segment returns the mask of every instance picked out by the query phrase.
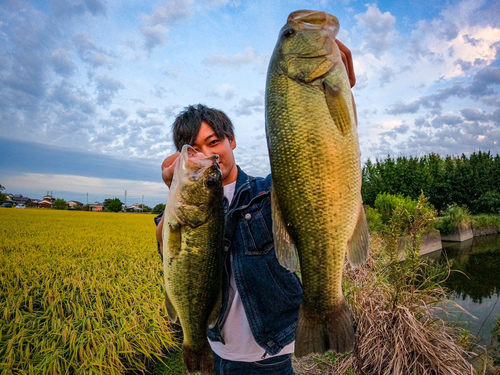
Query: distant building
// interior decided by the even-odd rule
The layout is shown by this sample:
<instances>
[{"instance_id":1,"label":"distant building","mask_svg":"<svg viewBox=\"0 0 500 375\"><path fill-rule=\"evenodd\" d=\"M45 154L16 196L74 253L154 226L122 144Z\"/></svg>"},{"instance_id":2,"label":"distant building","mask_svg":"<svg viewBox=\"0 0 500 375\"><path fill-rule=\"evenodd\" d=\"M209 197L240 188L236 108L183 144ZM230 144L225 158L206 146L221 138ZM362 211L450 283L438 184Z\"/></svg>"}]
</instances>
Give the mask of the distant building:
<instances>
[{"instance_id":1,"label":"distant building","mask_svg":"<svg viewBox=\"0 0 500 375\"><path fill-rule=\"evenodd\" d=\"M22 204L26 205L27 207L31 207L31 199L27 197L24 197L20 194L16 194L12 196L11 201L15 204L17 205Z\"/></svg>"},{"instance_id":2,"label":"distant building","mask_svg":"<svg viewBox=\"0 0 500 375\"><path fill-rule=\"evenodd\" d=\"M70 210L73 210L77 208L75 207L82 207L83 205L84 204L78 201L72 200L70 200L69 202L68 200L68 205Z\"/></svg>"},{"instance_id":3,"label":"distant building","mask_svg":"<svg viewBox=\"0 0 500 375\"><path fill-rule=\"evenodd\" d=\"M137 203L134 204L130 206L127 206L125 211L128 212L141 212L144 210L141 207L141 205Z\"/></svg>"},{"instance_id":4,"label":"distant building","mask_svg":"<svg viewBox=\"0 0 500 375\"><path fill-rule=\"evenodd\" d=\"M33 199L32 202L32 206L35 207L42 208L46 208L51 209L53 204L55 200L55 198L48 194L44 196L42 200L37 199Z\"/></svg>"},{"instance_id":5,"label":"distant building","mask_svg":"<svg viewBox=\"0 0 500 375\"><path fill-rule=\"evenodd\" d=\"M97 202L96 202L92 204L89 204L89 211L103 211L103 203Z\"/></svg>"},{"instance_id":6,"label":"distant building","mask_svg":"<svg viewBox=\"0 0 500 375\"><path fill-rule=\"evenodd\" d=\"M54 204L55 198L51 195L48 194L42 198L44 199L42 200L46 201L50 201L52 205L53 202Z\"/></svg>"}]
</instances>

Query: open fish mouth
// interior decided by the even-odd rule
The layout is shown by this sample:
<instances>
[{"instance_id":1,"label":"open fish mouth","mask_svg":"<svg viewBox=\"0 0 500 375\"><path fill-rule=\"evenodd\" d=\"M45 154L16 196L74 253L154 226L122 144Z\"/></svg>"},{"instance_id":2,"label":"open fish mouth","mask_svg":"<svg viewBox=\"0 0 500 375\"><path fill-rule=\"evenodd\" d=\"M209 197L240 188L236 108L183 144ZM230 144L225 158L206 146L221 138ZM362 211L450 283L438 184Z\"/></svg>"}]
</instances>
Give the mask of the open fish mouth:
<instances>
[{"instance_id":1,"label":"open fish mouth","mask_svg":"<svg viewBox=\"0 0 500 375\"><path fill-rule=\"evenodd\" d=\"M312 30L318 30L322 29L328 31L330 31L336 35L339 29L339 21L335 16L319 11L300 10L291 13L287 19L287 23L292 23L297 25L300 29L305 30L309 29Z\"/></svg>"}]
</instances>

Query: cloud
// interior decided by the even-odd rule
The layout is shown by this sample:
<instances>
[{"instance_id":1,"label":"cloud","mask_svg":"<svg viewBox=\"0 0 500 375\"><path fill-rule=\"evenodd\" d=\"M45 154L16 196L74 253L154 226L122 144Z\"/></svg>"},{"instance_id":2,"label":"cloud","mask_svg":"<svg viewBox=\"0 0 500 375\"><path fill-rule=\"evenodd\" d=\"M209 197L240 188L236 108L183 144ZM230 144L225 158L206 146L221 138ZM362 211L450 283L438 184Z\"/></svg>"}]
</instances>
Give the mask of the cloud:
<instances>
[{"instance_id":1,"label":"cloud","mask_svg":"<svg viewBox=\"0 0 500 375\"><path fill-rule=\"evenodd\" d=\"M238 115L243 116L247 116L251 115L255 113L262 113L264 110L264 96L263 92L262 92L250 99L241 99L239 103L231 109Z\"/></svg>"},{"instance_id":2,"label":"cloud","mask_svg":"<svg viewBox=\"0 0 500 375\"><path fill-rule=\"evenodd\" d=\"M74 0L70 2L63 0L51 0L50 3L51 9L56 17L61 18L70 18L76 15L81 15L88 12L94 16L102 15L105 16L106 14L106 5L105 1L95 0Z\"/></svg>"},{"instance_id":3,"label":"cloud","mask_svg":"<svg viewBox=\"0 0 500 375\"><path fill-rule=\"evenodd\" d=\"M156 108L141 106L136 111L136 113L140 118L145 119L146 119L149 114L155 114L159 113L158 109Z\"/></svg>"},{"instance_id":4,"label":"cloud","mask_svg":"<svg viewBox=\"0 0 500 375\"><path fill-rule=\"evenodd\" d=\"M77 69L76 64L70 59L71 53L69 50L62 48L57 48L52 52L50 61L53 67L54 71L58 74L63 77L68 78L74 75Z\"/></svg>"},{"instance_id":5,"label":"cloud","mask_svg":"<svg viewBox=\"0 0 500 375\"><path fill-rule=\"evenodd\" d=\"M359 26L366 30L365 35L365 40L363 48L377 56L382 54L392 47L396 36L394 28L396 20L394 16L389 12L382 13L379 9L376 4L368 4L366 12L355 16Z\"/></svg>"},{"instance_id":6,"label":"cloud","mask_svg":"<svg viewBox=\"0 0 500 375\"><path fill-rule=\"evenodd\" d=\"M178 105L170 105L165 107L163 112L167 118L170 117L174 117L178 115L180 106Z\"/></svg>"},{"instance_id":7,"label":"cloud","mask_svg":"<svg viewBox=\"0 0 500 375\"><path fill-rule=\"evenodd\" d=\"M251 48L246 48L245 52L241 53L231 56L227 56L226 54L220 53L213 54L204 59L202 63L208 66L215 66L224 67L237 68L260 61L261 61L263 57L256 54L255 49Z\"/></svg>"},{"instance_id":8,"label":"cloud","mask_svg":"<svg viewBox=\"0 0 500 375\"><path fill-rule=\"evenodd\" d=\"M460 111L465 120L470 121L478 121L483 122L488 121L490 120L490 116L488 116L485 112L485 111L475 108L465 108Z\"/></svg>"},{"instance_id":9,"label":"cloud","mask_svg":"<svg viewBox=\"0 0 500 375\"><path fill-rule=\"evenodd\" d=\"M433 126L438 128L443 126L444 125L457 125L461 123L463 119L459 116L452 114L444 114L446 115L441 115L432 120L431 123Z\"/></svg>"},{"instance_id":10,"label":"cloud","mask_svg":"<svg viewBox=\"0 0 500 375\"><path fill-rule=\"evenodd\" d=\"M217 85L213 90L208 92L207 95L210 96L223 99L224 100L228 101L236 97L237 95L235 91L235 89L233 85L227 84L223 84Z\"/></svg>"},{"instance_id":11,"label":"cloud","mask_svg":"<svg viewBox=\"0 0 500 375\"><path fill-rule=\"evenodd\" d=\"M157 97L161 99L165 98L164 97L167 93L168 92L166 88L162 86L155 85L154 87L155 88L151 90L150 93Z\"/></svg>"},{"instance_id":12,"label":"cloud","mask_svg":"<svg viewBox=\"0 0 500 375\"><path fill-rule=\"evenodd\" d=\"M112 68L116 65L116 58L112 52L107 51L102 48L97 46L93 40L87 35L83 33L79 33L74 36L73 40L78 54L81 60L87 63L95 68L101 67L105 67Z\"/></svg>"},{"instance_id":13,"label":"cloud","mask_svg":"<svg viewBox=\"0 0 500 375\"><path fill-rule=\"evenodd\" d=\"M151 15L143 15L144 24L140 27L140 31L144 39L144 48L149 51L166 43L166 36L169 31L167 26L171 26L178 22L187 18L191 15L190 5L194 4L192 0L169 0L162 6L157 6Z\"/></svg>"},{"instance_id":14,"label":"cloud","mask_svg":"<svg viewBox=\"0 0 500 375\"><path fill-rule=\"evenodd\" d=\"M118 91L125 88L121 82L114 78L110 76L106 75L99 75L92 78L96 85L96 91L98 94L97 100L99 105L106 107L110 105L113 99Z\"/></svg>"},{"instance_id":15,"label":"cloud","mask_svg":"<svg viewBox=\"0 0 500 375\"><path fill-rule=\"evenodd\" d=\"M418 101L406 104L401 101L397 101L397 102L393 104L390 108L386 110L387 113L395 115L399 114L416 113L420 109L421 103Z\"/></svg>"},{"instance_id":16,"label":"cloud","mask_svg":"<svg viewBox=\"0 0 500 375\"><path fill-rule=\"evenodd\" d=\"M110 115L121 120L125 120L130 114L130 111L126 109L120 108L116 108L110 112Z\"/></svg>"},{"instance_id":17,"label":"cloud","mask_svg":"<svg viewBox=\"0 0 500 375\"><path fill-rule=\"evenodd\" d=\"M96 107L89 94L85 90L78 88L74 86L66 80L62 80L61 82L55 85L51 89L51 93L50 98L60 104L66 109L78 109L85 114L90 115L94 114Z\"/></svg>"}]
</instances>

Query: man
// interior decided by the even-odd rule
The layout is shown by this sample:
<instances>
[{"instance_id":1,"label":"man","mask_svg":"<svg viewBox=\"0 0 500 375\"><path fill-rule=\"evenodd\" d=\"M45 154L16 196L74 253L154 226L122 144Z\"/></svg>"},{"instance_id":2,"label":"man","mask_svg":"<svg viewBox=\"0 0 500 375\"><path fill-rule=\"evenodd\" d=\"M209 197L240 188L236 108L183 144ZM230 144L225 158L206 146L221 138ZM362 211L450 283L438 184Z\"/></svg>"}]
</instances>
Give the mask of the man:
<instances>
[{"instance_id":1,"label":"man","mask_svg":"<svg viewBox=\"0 0 500 375\"><path fill-rule=\"evenodd\" d=\"M223 298L221 311L215 326L208 331L208 338L214 355L217 374L262 374L285 375L294 374L291 362L291 356L294 350L294 337L302 294L301 282L297 276L280 265L276 257L273 240L270 197L271 175L264 178L256 178L249 176L236 165L233 152L236 147L233 125L228 117L221 111L200 105L188 107L178 115L172 127L174 143L178 151L185 144L189 144L206 156L218 154L224 188L226 211L225 230L226 264L223 280ZM166 158L162 165L162 179L170 187L179 152ZM355 82L350 51L337 40L352 87ZM161 252L163 218L157 217L157 236Z\"/></svg>"}]
</instances>

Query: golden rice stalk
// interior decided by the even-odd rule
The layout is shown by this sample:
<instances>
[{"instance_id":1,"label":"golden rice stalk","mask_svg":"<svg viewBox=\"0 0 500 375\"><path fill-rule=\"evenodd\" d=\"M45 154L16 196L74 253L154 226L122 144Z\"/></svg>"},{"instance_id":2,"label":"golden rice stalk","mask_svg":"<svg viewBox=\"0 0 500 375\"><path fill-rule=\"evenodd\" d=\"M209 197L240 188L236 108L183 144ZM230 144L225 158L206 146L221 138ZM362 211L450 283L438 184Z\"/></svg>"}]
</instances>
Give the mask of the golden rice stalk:
<instances>
[{"instance_id":1,"label":"golden rice stalk","mask_svg":"<svg viewBox=\"0 0 500 375\"><path fill-rule=\"evenodd\" d=\"M10 224L0 227L0 373L34 374L39 373L53 374L66 373L123 374L127 371L144 372L151 358L161 359L163 350L174 344L165 310L161 263L157 254L152 215L137 215L28 209L24 210L1 210L0 221Z\"/></svg>"}]
</instances>

